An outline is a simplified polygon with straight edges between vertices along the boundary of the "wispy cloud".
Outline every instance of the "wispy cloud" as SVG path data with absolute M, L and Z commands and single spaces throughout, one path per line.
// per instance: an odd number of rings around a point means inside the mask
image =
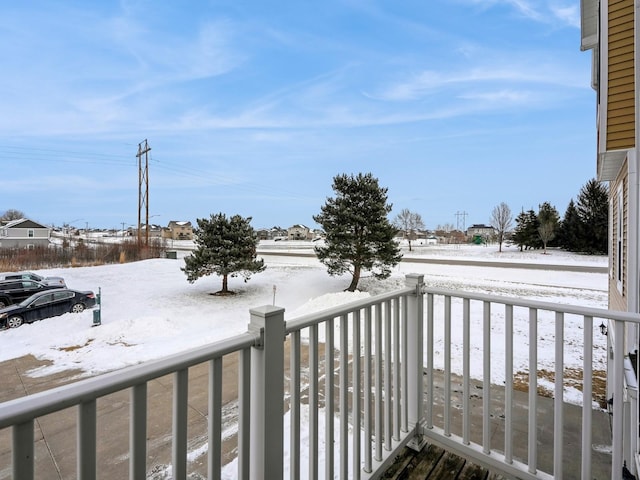
M 575 79 L 575 73 L 563 68 L 547 64 L 527 65 L 513 63 L 503 66 L 484 66 L 452 72 L 427 70 L 386 86 L 378 92 L 370 95 L 374 98 L 393 101 L 412 101 L 435 93 L 448 88 L 462 88 L 474 85 L 484 84 L 491 88 L 491 84 L 501 83 L 518 84 L 534 84 L 555 85 L 574 88 L 582 85 Z
M 558 22 L 565 25 L 578 28 L 580 27 L 579 16 L 579 7 L 576 2 L 567 0 L 462 0 L 486 9 L 501 5 L 513 8 L 519 15 L 537 22 L 544 23 L 553 23 Z

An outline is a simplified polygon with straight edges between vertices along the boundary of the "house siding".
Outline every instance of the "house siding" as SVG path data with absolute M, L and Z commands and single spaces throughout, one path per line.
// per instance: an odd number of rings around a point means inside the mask
M 635 124 L 634 39 L 634 0 L 608 0 L 608 57 L 607 119 L 606 150 L 610 151 L 635 147 Z
M 625 160 L 617 178 L 612 184 L 610 190 L 610 203 L 613 207 L 611 210 L 611 245 L 610 250 L 611 260 L 611 264 L 609 280 L 609 308 L 615 310 L 628 311 L 628 300 L 627 296 L 628 284 L 627 272 L 628 254 L 628 221 L 627 217 L 629 210 L 629 197 L 627 160 Z M 621 292 L 618 285 L 618 276 L 619 272 L 618 261 L 618 250 L 616 247 L 618 240 L 618 231 L 617 227 L 618 223 L 618 193 L 620 188 L 622 188 L 622 259 Z
M 27 219 L 22 219 L 10 222 L 0 227 L 0 248 L 27 248 L 41 246 L 48 246 L 50 243 L 50 230 L 49 228 Z

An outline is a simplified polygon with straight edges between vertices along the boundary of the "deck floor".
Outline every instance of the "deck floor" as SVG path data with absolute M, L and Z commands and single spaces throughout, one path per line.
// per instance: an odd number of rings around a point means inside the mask
M 503 480 L 507 477 L 493 473 L 482 467 L 432 444 L 428 444 L 419 452 L 405 447 L 386 472 L 382 478 L 386 480 L 420 480 L 431 479 L 464 480 Z

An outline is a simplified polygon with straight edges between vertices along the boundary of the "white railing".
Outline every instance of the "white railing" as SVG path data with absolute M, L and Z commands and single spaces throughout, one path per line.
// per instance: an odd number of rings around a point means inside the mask
M 592 357 L 594 318 L 607 322 L 610 337 L 622 339 L 625 323 L 640 324 L 638 315 L 488 295 L 425 288 L 421 275 L 409 275 L 404 289 L 284 322 L 284 310 L 271 305 L 251 310 L 248 333 L 198 349 L 0 404 L 0 431 L 11 426 L 12 478 L 26 480 L 35 478 L 34 424 L 39 417 L 77 407 L 77 479 L 85 480 L 98 478 L 97 400 L 118 391 L 129 390 L 130 419 L 128 457 L 130 479 L 141 479 L 147 476 L 148 436 L 148 383 L 170 373 L 173 377 L 171 477 L 177 480 L 188 478 L 188 433 L 189 369 L 201 363 L 209 363 L 207 423 L 207 476 L 212 479 L 225 475 L 238 478 L 377 478 L 405 445 L 419 450 L 428 440 L 498 472 L 524 479 L 577 478 L 576 472 L 563 472 L 563 441 L 552 442 L 552 464 L 540 466 L 536 413 L 538 409 L 537 375 L 529 376 L 526 433 L 514 433 L 514 332 L 525 325 L 529 341 L 527 371 L 538 372 L 539 322 L 554 322 L 555 381 L 553 425 L 555 439 L 561 438 L 566 427 L 563 404 L 564 339 L 568 321 L 583 328 L 583 398 L 580 478 L 592 479 Z M 620 478 L 624 462 L 635 471 L 633 458 L 637 448 L 637 432 L 628 426 L 637 423 L 637 391 L 630 391 L 625 378 L 625 354 L 622 341 L 612 342 L 613 380 L 611 478 Z M 223 465 L 223 363 L 230 354 L 238 355 L 237 458 L 231 465 Z M 499 404 L 504 413 L 504 442 L 497 446 L 492 440 L 492 411 L 498 401 L 491 396 L 493 364 L 504 364 L 504 400 Z M 483 393 L 480 419 L 474 427 L 471 384 L 480 378 Z M 526 435 L 527 455 L 515 451 L 514 444 L 523 442 L 522 435 Z M 455 392 L 452 377 L 459 372 L 462 392 Z M 443 378 L 440 398 L 434 380 L 439 375 Z M 505 349 L 496 347 L 495 326 Z M 461 330 L 461 343 L 454 339 Z

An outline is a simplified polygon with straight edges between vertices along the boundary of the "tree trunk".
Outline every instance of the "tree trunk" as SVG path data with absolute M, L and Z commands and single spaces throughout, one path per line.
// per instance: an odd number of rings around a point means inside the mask
M 410 253 L 412 250 L 411 244 L 411 240 L 408 240 L 409 250 Z
M 223 293 L 227 293 L 228 291 L 228 278 L 227 274 L 224 274 L 223 277 L 222 285 L 222 289 L 221 292 Z
M 347 291 L 353 292 L 356 290 L 359 280 L 361 271 L 360 266 L 355 266 L 353 275 L 351 283 L 349 286 L 346 290 Z

